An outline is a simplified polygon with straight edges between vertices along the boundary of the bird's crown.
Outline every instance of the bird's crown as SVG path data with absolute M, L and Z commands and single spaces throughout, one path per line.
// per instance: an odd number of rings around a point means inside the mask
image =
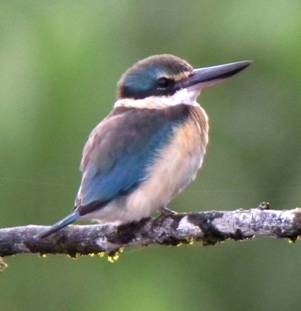
M 163 54 L 149 57 L 140 61 L 135 64 L 123 74 L 118 84 L 118 98 L 128 98 L 141 99 L 150 96 L 172 95 L 176 90 L 175 86 L 177 82 L 188 77 L 193 71 L 193 67 L 186 61 L 178 57 L 168 54 Z

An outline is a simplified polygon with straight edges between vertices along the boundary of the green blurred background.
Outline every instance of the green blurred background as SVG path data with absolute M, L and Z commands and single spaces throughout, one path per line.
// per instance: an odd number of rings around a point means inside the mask
M 274 208 L 293 208 L 301 204 L 301 90 L 301 0 L 185 1 L 2 1 L 0 5 L 0 195 L 1 202 L 0 227 L 30 224 L 49 224 L 66 215 L 72 207 L 80 178 L 78 168 L 82 147 L 90 131 L 110 110 L 115 99 L 116 83 L 122 72 L 137 60 L 153 54 L 172 53 L 186 59 L 195 66 L 205 66 L 252 58 L 256 62 L 247 71 L 224 84 L 203 94 L 201 100 L 210 117 L 211 124 L 210 145 L 202 173 L 194 184 L 171 205 L 175 210 L 192 210 L 253 208 L 262 200 L 271 201 Z M 48 256 L 46 260 L 35 256 L 19 256 L 6 259 L 10 267 L 0 277 L 0 310 L 7 310 L 196 310 L 299 310 L 301 301 L 301 248 L 299 243 L 292 245 L 285 241 L 259 240 L 242 243 L 228 242 L 216 247 L 151 248 L 126 252 L 116 264 L 110 264 L 103 259 L 86 257 L 73 261 L 64 256 Z

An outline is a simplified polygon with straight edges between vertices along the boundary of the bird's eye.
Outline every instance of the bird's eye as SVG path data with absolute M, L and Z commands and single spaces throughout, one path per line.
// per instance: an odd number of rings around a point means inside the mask
M 159 78 L 157 82 L 158 88 L 162 89 L 163 87 L 164 89 L 172 86 L 173 86 L 174 82 L 173 80 L 165 77 L 160 77 L 162 78 Z

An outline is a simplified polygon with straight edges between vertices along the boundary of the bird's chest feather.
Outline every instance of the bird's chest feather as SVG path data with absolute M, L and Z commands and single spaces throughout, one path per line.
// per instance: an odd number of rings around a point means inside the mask
M 208 122 L 206 114 L 201 107 L 192 107 L 190 114 L 186 121 L 174 130 L 173 138 L 170 141 L 158 154 L 155 162 L 148 168 L 148 177 L 145 181 L 127 200 L 129 208 L 133 208 L 137 207 L 137 210 L 143 206 L 143 211 L 146 215 L 150 214 L 161 206 L 166 205 L 195 178 L 198 170 L 202 164 L 208 141 Z

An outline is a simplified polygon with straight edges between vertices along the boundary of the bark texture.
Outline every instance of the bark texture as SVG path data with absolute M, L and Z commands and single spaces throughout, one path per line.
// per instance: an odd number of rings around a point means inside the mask
M 67 254 L 71 256 L 104 253 L 113 255 L 121 249 L 130 247 L 135 248 L 153 245 L 177 245 L 194 241 L 202 241 L 205 246 L 230 239 L 235 240 L 244 240 L 256 237 L 286 238 L 295 241 L 301 233 L 301 209 L 283 210 L 271 210 L 269 203 L 263 203 L 258 207 L 253 209 L 229 211 L 213 211 L 162 215 L 157 218 L 145 219 L 139 222 L 120 226 L 106 225 L 72 225 L 44 239 L 38 237 L 48 226 L 31 225 L 0 229 L 0 257 L 24 253 L 57 254 Z

